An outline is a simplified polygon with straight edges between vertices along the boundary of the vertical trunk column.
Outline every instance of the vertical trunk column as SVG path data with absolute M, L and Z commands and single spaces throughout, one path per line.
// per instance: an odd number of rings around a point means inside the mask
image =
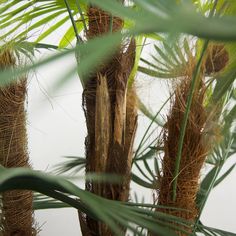
M 26 79 L 22 79 L 13 84 L 12 84 L 0 89 L 0 164 L 7 168 L 18 167 L 30 167 L 27 149 L 26 119 L 26 114 L 24 106 L 26 94 Z M 32 228 L 33 221 L 32 212 L 32 201 L 33 197 L 31 191 L 23 191 L 15 190 L 2 193 L 2 215 L 1 224 L 3 227 L 3 236 L 28 236 L 35 235 Z M 7 68 L 14 67 L 16 63 L 14 56 L 10 51 L 6 51 L 0 54 L 0 70 L 3 70 Z
M 86 172 L 90 172 L 99 174 L 114 174 L 121 175 L 125 178 L 120 184 L 114 184 L 96 183 L 92 181 L 86 181 L 86 190 L 103 197 L 114 200 L 123 201 L 128 201 L 131 169 L 133 142 L 137 124 L 136 98 L 134 88 L 128 88 L 128 79 L 134 64 L 135 54 L 135 41 L 131 40 L 124 45 L 120 45 L 117 49 L 112 58 L 98 68 L 95 73 L 91 74 L 87 80 L 83 94 L 83 105 L 86 119 L 88 134 L 85 142 L 86 148 L 86 157 L 87 161 Z M 107 33 L 121 30 L 123 26 L 123 21 L 117 17 L 111 17 L 109 13 L 105 12 L 100 9 L 91 6 L 88 10 L 88 29 L 87 36 L 88 40 Z M 80 222 L 83 235 L 109 236 L 114 234 L 103 223 L 93 220 L 87 216 L 80 215 Z

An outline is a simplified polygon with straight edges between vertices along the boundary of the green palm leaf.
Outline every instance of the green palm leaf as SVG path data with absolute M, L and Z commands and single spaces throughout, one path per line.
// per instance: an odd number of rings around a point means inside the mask
M 174 221 L 180 225 L 184 224 L 188 228 L 189 223 L 180 219 L 179 218 L 162 213 L 157 213 L 134 206 L 124 205 L 126 204 L 105 199 L 80 189 L 75 185 L 62 177 L 54 176 L 23 168 L 18 168 L 6 169 L 2 167 L 0 169 L 0 190 L 1 192 L 14 189 L 27 189 L 35 191 L 61 201 L 64 203 L 59 207 L 63 207 L 67 205 L 74 207 L 87 214 L 94 219 L 101 220 L 107 224 L 113 231 L 117 235 L 122 235 L 119 225 L 120 224 L 133 230 L 129 223 L 133 223 L 141 226 L 159 235 L 175 235 L 173 231 L 165 227 L 166 224 L 173 228 L 178 228 L 178 226 L 169 225 L 168 221 L 170 222 Z M 48 206 L 55 206 L 56 203 L 53 199 Z M 79 197 L 79 201 L 71 196 Z M 40 204 L 35 206 L 39 208 Z M 42 197 L 40 201 L 43 201 Z

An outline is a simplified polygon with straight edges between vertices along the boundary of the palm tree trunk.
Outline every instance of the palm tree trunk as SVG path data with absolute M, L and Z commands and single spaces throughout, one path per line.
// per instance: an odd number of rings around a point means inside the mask
M 24 106 L 26 93 L 26 79 L 22 79 L 13 84 L 12 84 L 0 89 L 0 164 L 7 168 L 18 167 L 30 167 L 29 162 L 27 148 L 26 119 L 26 115 Z M 28 236 L 35 235 L 34 230 L 32 227 L 33 223 L 32 210 L 32 191 L 21 191 L 15 190 L 2 193 L 2 217 L 1 222 L 4 236 L 11 236 L 16 235 L 23 236 Z M 0 54 L 0 70 L 13 67 L 17 64 L 12 52 L 6 50 Z
M 174 174 L 180 134 L 180 127 L 183 120 L 190 88 L 191 80 L 195 63 L 189 63 L 188 69 L 185 76 L 175 88 L 175 94 L 171 109 L 164 130 L 163 142 L 165 154 L 163 158 L 163 171 L 162 176 L 159 181 L 158 198 L 158 202 L 160 205 L 183 209 L 181 210 L 176 210 L 166 209 L 158 210 L 184 219 L 194 224 L 199 212 L 196 201 L 197 194 L 199 190 L 199 182 L 201 170 L 206 158 L 212 147 L 211 141 L 214 135 L 214 130 L 211 130 L 211 136 L 207 135 L 205 129 L 209 120 L 209 115 L 204 105 L 204 98 L 206 90 L 205 85 L 205 75 L 213 74 L 223 70 L 227 66 L 229 59 L 228 53 L 223 45 L 210 44 L 207 50 L 206 56 L 201 68 L 201 72 L 198 79 L 199 81 L 198 85 L 195 89 L 189 114 L 187 124 L 182 150 L 180 169 L 177 180 L 176 200 L 173 200 L 173 182 L 175 178 Z M 175 232 L 179 235 L 182 236 L 188 235 L 192 233 L 192 228 L 182 227 L 182 230 L 189 232 L 189 234 L 179 231 Z M 217 118 L 217 113 L 213 115 Z
M 165 212 L 190 221 L 193 223 L 198 213 L 196 203 L 195 201 L 199 185 L 200 171 L 203 165 L 205 158 L 208 153 L 209 147 L 205 141 L 204 143 L 204 136 L 203 131 L 206 120 L 206 113 L 203 106 L 204 96 L 204 88 L 200 88 L 199 90 L 195 91 L 189 116 L 183 145 L 180 165 L 180 169 L 177 180 L 176 200 L 173 199 L 173 185 L 176 162 L 180 133 L 180 125 L 183 119 L 186 107 L 186 103 L 189 92 L 190 78 L 187 78 L 178 85 L 175 91 L 175 96 L 170 113 L 168 117 L 164 132 L 164 146 L 165 154 L 163 158 L 163 174 L 160 180 L 160 186 L 158 200 L 160 205 L 178 208 L 183 210 L 162 209 L 161 211 Z M 178 230 L 177 235 L 187 235 L 179 231 Z M 183 228 L 183 230 L 189 230 L 189 228 Z
M 127 47 L 120 45 L 115 54 L 112 58 L 92 75 L 88 78 L 83 94 L 83 105 L 86 119 L 88 135 L 85 142 L 87 163 L 86 170 L 87 173 L 110 173 L 124 176 L 124 180 L 118 184 L 104 184 L 91 181 L 86 181 L 86 190 L 103 197 L 114 200 L 124 201 L 128 201 L 131 170 L 132 152 L 133 142 L 137 124 L 136 98 L 134 88 L 128 88 L 127 82 L 134 64 L 135 52 L 135 41 L 131 40 Z M 123 21 L 117 17 L 113 17 L 111 26 L 111 16 L 100 9 L 91 6 L 88 10 L 88 19 L 89 25 L 87 35 L 88 39 L 107 33 L 112 29 L 113 32 L 121 29 L 123 25 Z M 113 235 L 107 226 L 88 217 L 80 215 L 80 219 L 83 235 L 95 235 L 108 236 Z

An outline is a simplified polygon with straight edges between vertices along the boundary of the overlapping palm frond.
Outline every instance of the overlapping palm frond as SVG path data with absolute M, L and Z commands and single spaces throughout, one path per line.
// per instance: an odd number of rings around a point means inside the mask
M 170 45 L 164 41 L 159 44 L 161 45 L 154 45 L 154 53 L 151 54 L 152 62 L 146 59 L 141 58 L 141 60 L 145 66 L 139 66 L 139 71 L 153 77 L 168 79 L 181 77 L 185 75 L 188 70 L 188 67 L 191 67 L 191 63 L 193 63 L 194 57 L 190 44 L 189 40 L 185 37 L 181 42 Z
M 101 220 L 108 224 L 116 235 L 122 235 L 120 226 L 124 226 L 127 227 L 135 233 L 135 235 L 145 235 L 145 233 L 139 232 L 138 227 L 139 226 L 159 235 L 175 235 L 173 229 L 179 229 L 179 225 L 183 225 L 186 227 L 191 227 L 190 223 L 177 217 L 167 215 L 167 214 L 159 212 L 159 213 L 149 210 L 149 208 L 158 207 L 162 208 L 165 206 L 155 206 L 151 204 L 127 203 L 121 203 L 108 200 L 82 190 L 64 178 L 22 168 L 12 169 L 5 169 L 1 166 L 1 172 L 0 191 L 4 191 L 14 189 L 30 189 L 51 197 L 52 198 L 45 197 L 39 194 L 35 195 L 35 201 L 34 205 L 36 209 L 71 207 L 73 207 L 89 215 L 93 218 Z M 199 231 L 208 230 L 215 231 L 223 234 L 228 232 L 206 227 L 201 224 L 198 224 Z M 175 222 L 175 226 L 170 223 Z
M 134 1 L 138 7 L 125 7 L 115 1 L 110 2 L 106 0 L 100 1 L 92 0 L 85 2 L 94 4 L 116 15 L 134 22 L 128 32 L 128 35 L 133 34 L 155 34 L 159 32 L 165 32 L 178 33 L 182 32 L 208 38 L 223 40 L 232 40 L 236 38 L 234 27 L 236 20 L 233 18 L 216 18 L 208 19 L 202 15 L 196 12 L 194 7 L 185 3 L 177 4 L 171 4 L 168 2 L 160 2 L 156 4 L 151 1 L 144 2 Z M 69 20 L 66 6 L 63 1 L 59 0 L 35 1 L 4 1 L 0 6 L 0 16 L 1 40 L 3 44 L 6 36 L 11 41 L 16 42 L 28 39 L 30 34 L 37 29 L 42 33 L 34 41 L 38 42 L 55 31 L 57 27 L 60 27 L 62 23 Z M 71 25 L 59 43 L 60 48 L 68 45 L 75 37 Z M 75 1 L 69 1 L 72 14 L 81 16 L 80 12 L 78 8 L 78 4 L 71 4 Z M 60 16 L 64 14 L 67 18 L 62 22 L 58 24 L 56 15 Z M 45 24 L 51 21 L 53 17 L 54 22 L 51 29 L 44 29 Z M 178 62 L 183 62 L 183 58 L 178 49 L 176 52 L 179 58 Z M 86 4 L 83 1 L 80 6 L 84 14 L 86 10 Z M 77 23 L 78 30 L 82 30 L 82 23 L 79 19 Z M 39 47 L 51 46 L 36 43 L 32 46 Z M 26 28 L 18 33 L 14 31 L 20 29 L 21 26 Z M 203 26 L 194 31 L 195 25 L 201 25 Z M 11 28 L 4 34 L 1 32 L 8 27 Z M 159 14 L 163 7 L 165 14 Z M 40 21 L 36 21 L 38 17 L 41 17 Z M 101 44 L 100 42 L 97 46 L 98 48 Z M 168 69 L 164 67 L 162 71 Z M 58 48 L 52 45 L 53 48 Z M 125 34 L 127 37 L 127 30 Z
M 126 204 L 105 199 L 85 191 L 79 188 L 75 185 L 64 178 L 22 168 L 8 169 L 1 167 L 1 170 L 0 192 L 13 189 L 29 189 L 41 193 L 54 199 L 57 199 L 65 204 L 58 204 L 58 202 L 54 200 L 45 201 L 45 198 L 38 195 L 35 205 L 37 209 L 46 207 L 39 203 L 44 201 L 44 204 L 47 202 L 47 208 L 54 207 L 64 207 L 68 205 L 77 209 L 95 219 L 103 221 L 111 228 L 115 235 L 122 235 L 122 231 L 120 227 L 124 226 L 130 229 L 138 235 L 144 235 L 137 231 L 137 228 L 133 225 L 138 225 L 160 235 L 175 235 L 174 230 L 177 226 L 173 226 L 171 222 L 176 222 L 178 224 L 190 227 L 189 223 L 181 219 L 162 213 L 156 213 L 147 209 L 130 204 L 126 205 Z M 75 198 L 79 196 L 79 201 Z M 144 204 L 143 207 L 147 207 Z
M 232 232 L 226 232 L 228 231 L 218 229 L 211 227 L 204 226 L 200 221 L 198 225 L 197 224 L 197 229 L 196 231 L 203 234 L 203 235 L 210 236 L 235 236 L 236 234 Z
M 6 3 L 2 3 L 0 7 L 1 16 L 0 27 L 3 33 L 3 29 L 7 32 L 5 34 L 1 34 L 0 40 L 11 40 L 18 41 L 24 39 L 28 39 L 35 42 L 39 42 L 48 36 L 53 33 L 62 26 L 70 20 L 64 1 L 56 0 L 48 0 L 44 1 L 36 0 L 32 0 L 30 1 L 7 1 Z M 70 6 L 72 10 L 72 16 L 78 16 L 78 27 L 81 32 L 83 23 L 80 17 L 84 12 L 86 8 L 85 3 L 80 1 L 79 5 L 76 4 L 75 1 L 70 1 Z M 67 34 L 73 28 L 69 27 L 62 38 L 61 45 L 65 44 L 65 37 L 68 43 L 74 39 Z M 49 23 L 51 26 L 45 28 Z M 32 40 L 31 39 L 32 36 L 34 36 Z
M 208 154 L 208 159 L 205 161 L 212 167 L 211 169 L 202 181 L 197 197 L 197 202 L 199 210 L 198 222 L 200 218 L 201 213 L 210 194 L 212 189 L 219 185 L 234 169 L 236 165 L 236 162 L 223 173 L 221 171 L 223 167 L 229 158 L 235 155 L 236 151 L 235 147 L 236 139 L 236 129 L 235 117 L 236 107 L 235 102 L 233 96 L 233 84 L 231 83 L 224 92 L 220 98 L 217 103 L 214 99 L 215 103 L 210 103 L 208 106 L 215 111 L 217 106 L 220 116 L 217 117 L 218 121 L 222 124 L 221 127 L 218 127 L 219 131 L 218 137 L 215 137 L 219 140 L 214 140 L 214 147 L 212 153 Z M 214 90 L 218 89 L 217 83 Z M 219 93 L 216 90 L 215 93 Z M 213 117 L 213 123 L 215 120 Z M 216 82 L 220 83 L 219 81 Z
M 82 157 L 73 156 L 69 156 L 65 158 L 68 160 L 66 160 L 62 163 L 57 164 L 54 169 L 53 171 L 54 173 L 61 174 L 65 173 L 69 171 L 72 173 L 70 174 L 77 174 L 81 171 L 84 170 L 86 163 L 86 159 Z
M 68 73 L 72 74 L 78 70 L 82 79 L 84 74 L 89 73 L 98 62 L 110 55 L 122 37 L 142 35 L 155 36 L 160 33 L 170 33 L 175 36 L 184 33 L 209 39 L 231 41 L 236 39 L 236 33 L 235 29 L 236 17 L 215 17 L 208 19 L 205 13 L 212 9 L 213 0 L 200 11 L 196 11 L 196 6 L 185 1 L 179 2 L 171 0 L 162 0 L 158 1 L 148 0 L 144 1 L 138 0 L 134 1 L 136 7 L 123 6 L 116 1 L 106 0 L 92 0 L 90 1 L 68 1 L 79 33 L 85 28 L 86 23 L 82 16 L 86 13 L 86 4 L 95 4 L 103 9 L 132 22 L 125 32 L 107 36 L 70 49 L 61 51 L 46 60 L 14 70 L 8 70 L 0 73 L 0 85 L 2 86 L 14 80 L 16 74 L 19 75 L 72 53 L 78 52 L 81 58 L 78 67 Z M 180 225 L 193 226 L 187 222 L 167 214 L 154 212 L 150 209 L 162 206 L 139 204 L 125 204 L 104 199 L 82 190 L 64 178 L 40 173 L 24 169 L 14 169 L 8 170 L 0 167 L 0 191 L 20 188 L 33 190 L 44 195 L 35 195 L 35 209 L 42 209 L 68 207 L 74 207 L 94 218 L 105 222 L 113 231 L 117 235 L 121 235 L 121 226 L 128 228 L 136 235 L 145 235 L 144 229 L 159 235 L 175 235 L 173 231 Z M 70 20 L 64 0 L 40 0 L 24 1 L 10 0 L 8 1 L 0 1 L 0 27 L 1 31 L 0 40 L 2 44 L 9 40 L 15 42 L 15 47 L 20 53 L 33 55 L 35 48 L 57 49 L 67 47 L 76 37 L 73 26 L 68 26 L 57 46 L 40 43 L 46 38 Z M 191 49 L 191 42 L 186 34 L 179 43 L 171 43 L 161 42 L 154 47 L 156 53 L 152 55 L 152 61 L 141 59 L 144 66 L 139 67 L 140 71 L 152 76 L 162 78 L 174 78 L 183 76 L 189 65 L 189 61 L 193 60 L 196 52 Z M 198 205 L 201 211 L 212 189 L 219 184 L 233 171 L 235 164 L 230 167 L 226 172 L 220 175 L 220 171 L 226 160 L 236 152 L 236 140 L 234 123 L 235 113 L 235 106 L 228 111 L 223 112 L 224 116 L 220 119 L 225 121 L 223 127 L 224 140 L 214 147 L 214 151 L 208 158 L 208 163 L 212 163 L 212 168 L 202 182 L 198 195 Z M 135 154 L 133 164 L 138 170 L 138 174 L 132 174 L 133 181 L 144 187 L 152 189 L 156 188 L 156 177 L 160 175 L 161 168 L 156 153 L 164 151 L 158 145 L 155 137 L 150 139 L 154 131 L 148 128 Z M 236 76 L 235 63 L 223 73 L 215 76 L 211 87 L 212 91 L 209 108 L 225 99 L 233 99 L 235 95 L 231 90 Z M 57 168 L 60 172 L 82 170 L 86 160 L 75 157 L 70 159 Z M 201 232 L 207 235 L 236 235 L 232 233 L 204 226 L 198 218 L 195 227 L 195 233 Z M 162 125 L 157 118 L 160 113 L 159 110 L 156 116 L 146 112 L 151 120 L 150 127 L 154 124 Z M 56 88 L 68 81 L 67 76 L 63 76 L 54 87 Z M 29 41 L 34 34 L 38 34 L 35 40 Z M 200 4 L 200 0 L 194 0 L 195 4 Z M 44 28 L 50 22 L 50 27 Z M 152 165 L 153 169 L 149 167 L 152 160 Z M 172 225 L 173 221 L 178 225 Z M 7 30 L 4 35 L 3 30 Z
M 85 13 L 86 15 L 86 4 L 91 3 L 96 5 L 114 14 L 126 19 L 133 21 L 133 27 L 137 33 L 143 33 L 169 32 L 178 33 L 182 32 L 208 38 L 231 40 L 235 38 L 236 36 L 233 30 L 233 26 L 235 22 L 235 18 L 229 19 L 221 19 L 216 17 L 210 20 L 199 13 L 196 13 L 195 7 L 191 4 L 184 3 L 178 4 L 174 1 L 168 2 L 159 1 L 157 4 L 152 1 L 143 2 L 138 0 L 134 1 L 137 6 L 136 8 L 130 7 L 125 7 L 115 1 L 110 2 L 106 0 L 101 1 L 95 0 L 88 1 L 68 1 L 73 16 L 78 15 L 78 21 L 82 21 L 79 17 Z M 5 35 L 1 35 L 1 39 L 3 39 L 7 36 L 13 39 L 25 38 L 29 37 L 30 33 L 37 29 L 41 31 L 39 38 L 35 41 L 40 41 L 65 23 L 69 18 L 65 3 L 63 0 L 48 0 L 42 1 L 38 0 L 24 1 L 17 1 L 11 0 L 2 3 L 0 7 L 1 17 L 1 28 L 2 30 L 10 26 L 14 27 Z M 54 21 L 51 28 L 44 30 L 41 28 L 53 20 Z M 18 34 L 15 33 L 16 29 L 27 26 L 26 29 Z M 192 25 L 202 25 L 202 27 L 194 31 Z M 42 17 L 39 21 L 34 22 L 38 17 Z

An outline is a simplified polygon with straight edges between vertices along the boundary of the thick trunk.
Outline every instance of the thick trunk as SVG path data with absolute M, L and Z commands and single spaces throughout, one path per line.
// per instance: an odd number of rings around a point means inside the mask
M 113 57 L 92 75 L 88 78 L 83 95 L 84 107 L 87 125 L 88 134 L 86 140 L 86 155 L 87 161 L 86 172 L 101 173 L 101 174 L 108 173 L 121 175 L 125 178 L 120 184 L 109 184 L 95 183 L 91 181 L 86 181 L 86 190 L 106 198 L 114 200 L 124 201 L 128 201 L 131 169 L 132 153 L 133 142 L 137 124 L 137 117 L 135 93 L 134 89 L 129 89 L 127 84 L 129 76 L 133 67 L 135 55 L 135 43 L 132 39 L 126 47 L 121 45 Z M 109 14 L 97 8 L 90 7 L 88 11 L 89 26 L 87 34 L 88 39 L 108 32 L 112 29 L 110 24 L 111 18 Z M 103 223 L 95 221 L 88 217 L 80 215 L 81 226 L 83 235 L 109 236 L 114 234 Z M 121 29 L 123 23 L 121 19 L 113 17 L 112 31 L 117 31 Z
M 0 87 L 0 164 L 7 168 L 18 167 L 29 167 L 29 164 L 27 148 L 26 119 L 25 109 L 24 107 L 26 92 L 26 80 L 24 79 L 1 89 Z M 27 236 L 34 235 L 34 231 L 32 228 L 33 221 L 32 212 L 32 191 L 21 191 L 15 190 L 2 193 L 2 218 L 3 236 L 11 236 L 15 235 L 20 236 Z M 0 54 L 0 69 L 3 70 L 6 68 L 15 66 L 15 60 L 13 55 L 10 51 L 6 51 Z

